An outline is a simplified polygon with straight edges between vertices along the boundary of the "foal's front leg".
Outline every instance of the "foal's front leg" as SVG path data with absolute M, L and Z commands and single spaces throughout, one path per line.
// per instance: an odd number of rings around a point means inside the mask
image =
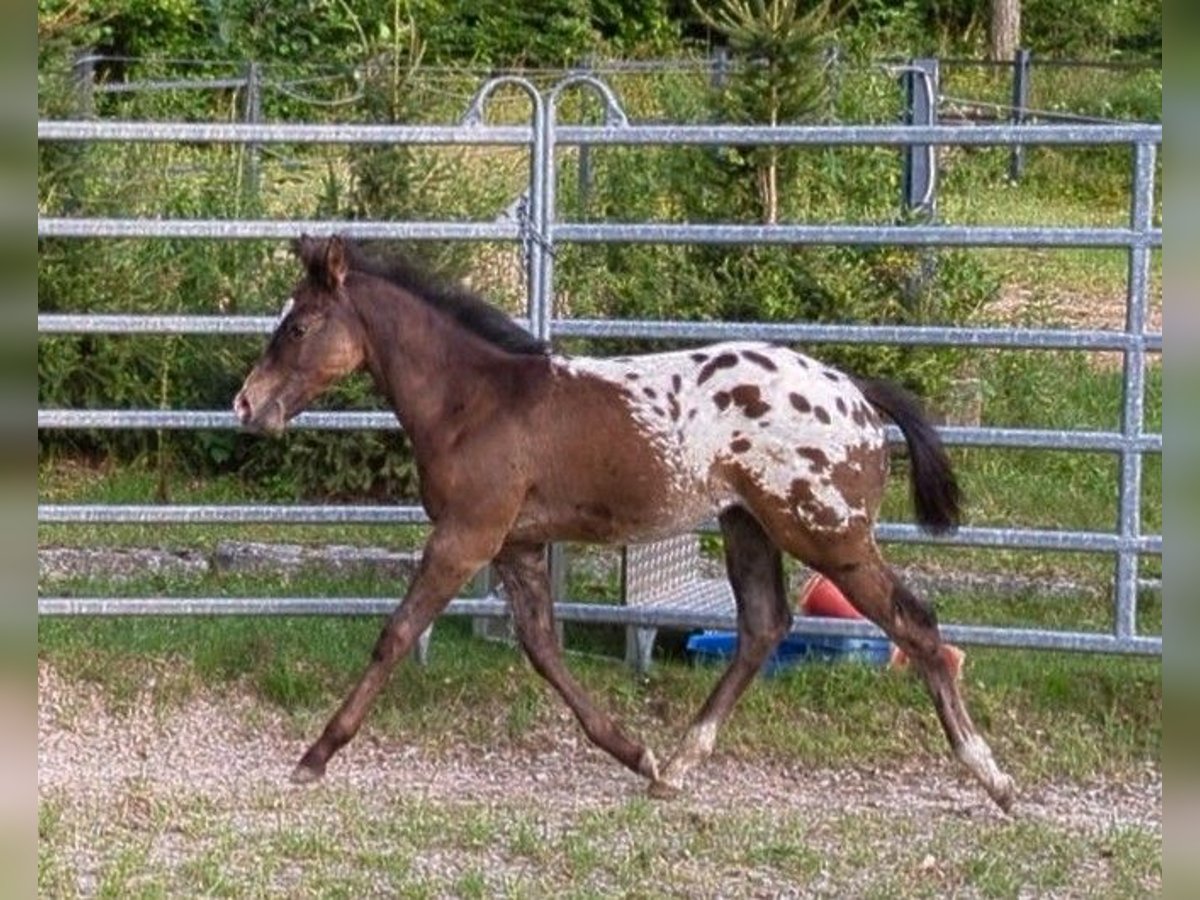
M 539 544 L 505 545 L 493 563 L 506 591 L 518 637 L 536 671 L 552 685 L 571 708 L 590 740 L 633 771 L 654 781 L 658 779 L 657 761 L 652 751 L 627 737 L 609 715 L 597 708 L 584 690 L 573 678 L 563 662 L 554 626 L 553 611 L 544 546 Z
M 487 563 L 499 545 L 500 539 L 488 531 L 441 523 L 432 534 L 425 548 L 420 566 L 403 600 L 389 618 L 374 647 L 370 662 L 357 684 L 329 721 L 320 737 L 309 747 L 292 773 L 292 781 L 301 784 L 314 781 L 323 776 L 328 760 L 357 733 L 368 710 L 397 663 L 411 648 L 419 636 L 470 578 Z

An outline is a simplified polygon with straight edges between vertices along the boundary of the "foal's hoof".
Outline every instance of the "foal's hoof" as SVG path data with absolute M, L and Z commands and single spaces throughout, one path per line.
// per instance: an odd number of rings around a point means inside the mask
M 658 763 L 654 753 L 648 748 L 644 750 L 639 762 L 638 773 L 650 780 L 652 783 L 658 781 L 660 777 Z
M 654 780 L 648 785 L 647 790 L 648 795 L 653 798 L 663 800 L 669 800 L 677 798 L 682 792 L 681 786 L 662 780 Z
M 313 767 L 302 762 L 293 769 L 289 780 L 296 785 L 305 785 L 313 783 L 320 780 L 324 774 L 324 766 Z
M 996 779 L 987 788 L 989 794 L 1002 811 L 1008 814 L 1012 814 L 1015 798 L 1015 783 L 1011 776 L 1005 774 Z

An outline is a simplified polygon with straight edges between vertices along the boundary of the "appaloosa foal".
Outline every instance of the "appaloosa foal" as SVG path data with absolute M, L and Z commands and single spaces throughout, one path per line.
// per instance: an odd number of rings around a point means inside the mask
M 364 367 L 395 411 L 415 451 L 423 503 L 434 526 L 407 594 L 384 627 L 363 676 L 294 770 L 296 782 L 322 777 L 329 759 L 352 738 L 395 664 L 467 580 L 490 562 L 502 580 L 520 641 L 537 671 L 565 698 L 592 742 L 650 781 L 652 793 L 669 794 L 711 753 L 719 727 L 792 622 L 782 576 L 781 550 L 830 577 L 856 606 L 911 657 L 927 684 L 954 753 L 1004 810 L 1011 807 L 1014 787 L 973 725 L 943 658 L 934 610 L 905 587 L 881 557 L 872 535 L 889 461 L 879 411 L 903 430 L 911 457 L 912 489 L 919 522 L 936 531 L 954 526 L 959 516 L 958 488 L 937 435 L 909 396 L 886 382 L 855 379 L 789 349 L 758 343 L 726 343 L 687 351 L 613 359 L 570 358 L 552 354 L 501 312 L 460 289 L 434 284 L 397 264 L 370 262 L 350 242 L 337 238 L 300 240 L 297 248 L 308 274 L 296 287 L 265 350 L 233 403 L 244 426 L 275 435 L 336 379 Z M 715 515 L 721 524 L 729 578 L 737 601 L 738 641 L 735 656 L 665 767 L 596 706 L 564 667 L 556 640 L 544 549 L 548 541 L 635 542 L 689 530 Z

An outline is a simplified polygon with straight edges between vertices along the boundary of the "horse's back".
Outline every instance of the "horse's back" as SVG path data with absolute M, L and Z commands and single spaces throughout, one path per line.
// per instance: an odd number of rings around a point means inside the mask
M 816 528 L 839 529 L 855 518 L 873 519 L 886 469 L 882 428 L 875 413 L 849 376 L 792 350 L 763 343 L 733 342 L 683 351 L 627 357 L 556 359 L 552 369 L 559 384 L 550 423 L 560 449 L 549 468 L 566 478 L 553 478 L 561 492 L 583 496 L 613 524 L 613 539 L 650 536 L 693 526 L 732 504 L 769 505 Z

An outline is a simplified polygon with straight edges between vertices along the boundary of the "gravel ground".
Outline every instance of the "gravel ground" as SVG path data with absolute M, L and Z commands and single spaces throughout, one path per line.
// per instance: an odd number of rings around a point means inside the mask
M 463 745 L 433 749 L 367 730 L 338 757 L 318 788 L 294 789 L 285 779 L 305 742 L 281 715 L 247 696 L 193 696 L 166 709 L 155 707 L 147 691 L 119 714 L 111 711 L 95 686 L 60 678 L 49 664 L 39 660 L 38 789 L 78 819 L 148 815 L 138 809 L 197 801 L 235 832 L 267 815 L 276 829 L 300 828 L 348 797 L 384 817 L 399 804 L 416 799 L 452 809 L 482 806 L 502 810 L 536 810 L 543 828 L 567 831 L 591 811 L 620 807 L 643 793 L 643 783 L 589 746 L 569 720 L 550 735 L 522 747 L 482 748 Z M 849 815 L 894 822 L 897 842 L 911 842 L 915 833 L 931 834 L 946 818 L 990 828 L 1004 827 L 1005 817 L 949 761 L 926 770 L 913 763 L 883 770 L 837 769 L 807 770 L 795 764 L 734 758 L 720 752 L 696 776 L 689 794 L 672 802 L 677 813 L 706 821 L 751 808 L 757 813 L 801 818 L 811 840 L 838 854 L 839 830 Z M 1121 828 L 1141 830 L 1162 842 L 1162 773 L 1148 770 L 1143 775 L 1090 783 L 1047 783 L 1025 788 L 1016 809 L 1017 821 L 1040 823 L 1077 835 L 1102 835 Z M 96 889 L 85 874 L 101 868 L 95 844 L 72 847 L 81 892 Z M 451 869 L 463 863 L 462 854 L 423 855 L 419 864 Z M 529 862 L 488 859 L 488 870 L 518 877 Z M 769 883 L 744 885 L 748 893 L 774 895 L 783 886 Z M 169 839 L 158 852 L 189 852 L 185 844 L 172 851 Z M 764 877 L 759 869 L 746 876 Z

